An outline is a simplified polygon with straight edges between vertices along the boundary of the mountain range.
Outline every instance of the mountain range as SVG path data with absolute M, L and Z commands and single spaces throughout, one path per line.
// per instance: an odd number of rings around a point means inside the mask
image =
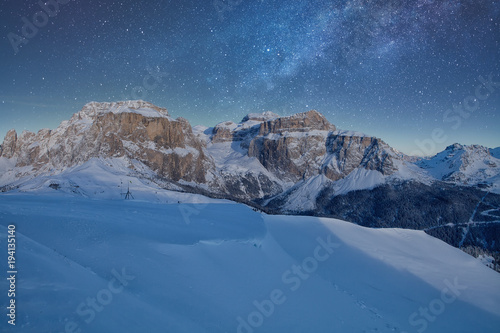
M 391 147 L 381 139 L 358 132 L 339 130 L 320 113 L 314 110 L 285 117 L 269 112 L 248 114 L 238 124 L 228 120 L 213 127 L 191 126 L 186 119 L 172 117 L 165 109 L 144 101 L 124 101 L 113 103 L 88 103 L 68 121 L 63 121 L 55 130 L 43 129 L 35 133 L 25 131 L 18 135 L 15 130 L 9 131 L 0 147 L 0 192 L 58 190 L 90 197 L 105 192 L 119 197 L 123 191 L 117 179 L 128 177 L 136 179 L 135 184 L 147 184 L 151 188 L 193 193 L 245 203 L 268 213 L 335 217 L 369 227 L 396 227 L 423 229 L 457 247 L 475 247 L 494 252 L 500 251 L 500 148 L 492 149 L 477 145 L 454 144 L 431 158 L 409 156 Z M 101 186 L 109 176 L 94 178 L 92 190 L 75 175 L 96 163 L 109 175 L 117 175 L 115 186 Z

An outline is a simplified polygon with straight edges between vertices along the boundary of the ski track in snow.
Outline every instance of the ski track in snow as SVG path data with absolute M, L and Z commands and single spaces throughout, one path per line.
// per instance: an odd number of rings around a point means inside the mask
M 500 218 L 499 214 L 492 215 L 491 212 L 495 212 L 495 211 L 500 213 L 500 208 L 494 208 L 492 209 L 486 210 L 482 212 L 481 211 L 481 215 L 491 217 L 500 219 Z M 498 221 L 492 221 L 495 222 L 500 222 L 500 220 Z
M 463 233 L 462 238 L 459 243 L 459 248 L 462 248 L 465 241 L 469 233 L 470 229 L 470 225 L 474 223 L 474 218 L 480 205 L 484 202 L 484 200 L 489 193 L 488 191 L 481 199 L 476 206 L 469 219 L 468 223 L 467 223 L 465 228 L 463 228 Z

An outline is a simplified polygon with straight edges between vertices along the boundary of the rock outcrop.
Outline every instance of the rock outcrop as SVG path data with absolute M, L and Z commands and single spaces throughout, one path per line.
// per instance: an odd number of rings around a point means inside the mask
M 331 161 L 323 166 L 322 171 L 329 179 L 334 180 L 341 179 L 357 168 L 361 168 L 378 171 L 384 175 L 390 175 L 396 171 L 393 160 L 397 156 L 396 152 L 383 141 L 378 138 L 366 136 L 360 136 L 359 134 L 339 133 L 332 133 L 328 138 L 326 146 L 331 157 Z
M 17 138 L 17 134 L 15 130 L 14 131 L 13 129 L 8 131 L 6 135 L 2 145 L 1 144 L 0 156 L 2 156 L 9 159 L 13 157 L 16 151 Z
M 216 125 L 213 129 L 212 143 L 213 142 L 226 142 L 233 141 L 233 131 L 237 126 L 238 125 L 231 121 L 227 121 L 227 122 L 220 123 Z
M 4 142 L 1 156 L 8 158 L 17 158 L 17 167 L 32 166 L 35 172 L 42 172 L 52 168 L 59 169 L 83 163 L 93 157 L 125 157 L 143 162 L 160 176 L 176 182 L 181 180 L 198 183 L 206 183 L 206 174 L 214 171 L 214 164 L 206 154 L 204 144 L 195 137 L 188 121 L 182 118 L 174 119 L 169 116 L 167 110 L 143 101 L 130 101 L 115 103 L 99 103 L 93 102 L 86 105 L 68 121 L 64 121 L 55 131 L 40 130 L 37 134 L 25 131 L 17 138 L 15 130 L 8 133 Z
M 321 114 L 314 110 L 286 117 L 280 117 L 275 119 L 264 121 L 260 126 L 259 135 L 264 136 L 271 133 L 274 134 L 278 134 L 288 132 L 308 132 L 314 130 L 324 131 L 335 130 L 335 126 L 329 123 L 327 119 Z
M 394 170 L 391 159 L 395 156 L 392 149 L 380 139 L 359 134 L 337 131 L 335 126 L 329 123 L 325 117 L 315 110 L 288 117 L 283 117 L 262 122 L 259 127 L 258 133 L 250 142 L 248 149 L 248 155 L 258 158 L 262 165 L 281 179 L 294 182 L 320 174 L 323 174 L 331 180 L 337 180 L 346 176 L 357 167 L 379 171 L 384 174 L 391 174 Z
M 321 114 L 314 110 L 285 117 L 269 112 L 248 114 L 238 123 L 230 121 L 223 122 L 210 129 L 197 129 L 195 134 L 188 121 L 182 118 L 173 119 L 166 110 L 144 101 L 128 101 L 113 103 L 88 103 L 68 121 L 64 121 L 54 130 L 43 129 L 35 133 L 25 131 L 19 135 L 13 130 L 8 132 L 0 150 L 0 156 L 7 159 L 18 168 L 15 172 L 16 177 L 58 172 L 66 168 L 81 164 L 93 158 L 123 158 L 131 162 L 140 161 L 153 172 L 143 177 L 155 177 L 193 191 L 240 201 L 257 203 L 262 206 L 272 205 L 274 209 L 284 202 L 289 207 L 295 207 L 299 193 L 307 193 L 311 201 L 320 195 L 346 193 L 353 189 L 367 189 L 398 177 L 399 168 L 406 168 L 401 174 L 404 179 L 414 176 L 426 182 L 437 180 L 466 184 L 479 184 L 481 180 L 496 177 L 500 172 L 498 160 L 484 147 L 454 145 L 432 158 L 415 161 L 393 149 L 380 139 L 360 133 L 339 130 Z M 297 206 L 314 207 L 310 204 Z

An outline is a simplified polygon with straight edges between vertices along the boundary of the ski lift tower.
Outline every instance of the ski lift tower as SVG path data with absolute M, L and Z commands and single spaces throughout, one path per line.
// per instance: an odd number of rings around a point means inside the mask
M 128 185 L 127 193 L 125 195 L 125 199 L 128 200 L 131 198 L 134 199 L 134 198 L 131 192 L 130 191 L 129 187 Z
M 120 194 L 125 195 L 125 200 L 134 199 L 134 198 L 131 192 L 130 193 L 129 183 L 128 185 L 127 191 L 126 193 L 122 193 Z

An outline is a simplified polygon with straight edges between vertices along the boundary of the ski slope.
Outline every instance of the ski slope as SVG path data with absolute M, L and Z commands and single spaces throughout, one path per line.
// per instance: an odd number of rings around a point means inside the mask
M 44 193 L 13 193 L 0 195 L 0 263 L 5 276 L 7 225 L 16 225 L 16 259 L 18 268 L 16 298 L 17 309 L 16 326 L 8 325 L 6 313 L 8 284 L 5 278 L 0 279 L 0 304 L 4 310 L 0 324 L 0 332 L 152 332 L 218 332 L 261 333 L 300 332 L 328 333 L 333 332 L 498 332 L 500 325 L 500 275 L 472 257 L 420 231 L 392 229 L 371 229 L 334 219 L 286 216 L 267 216 L 242 205 L 213 200 L 195 203 L 199 199 L 185 197 L 184 203 L 163 203 L 134 200 L 91 199 L 56 191 Z

